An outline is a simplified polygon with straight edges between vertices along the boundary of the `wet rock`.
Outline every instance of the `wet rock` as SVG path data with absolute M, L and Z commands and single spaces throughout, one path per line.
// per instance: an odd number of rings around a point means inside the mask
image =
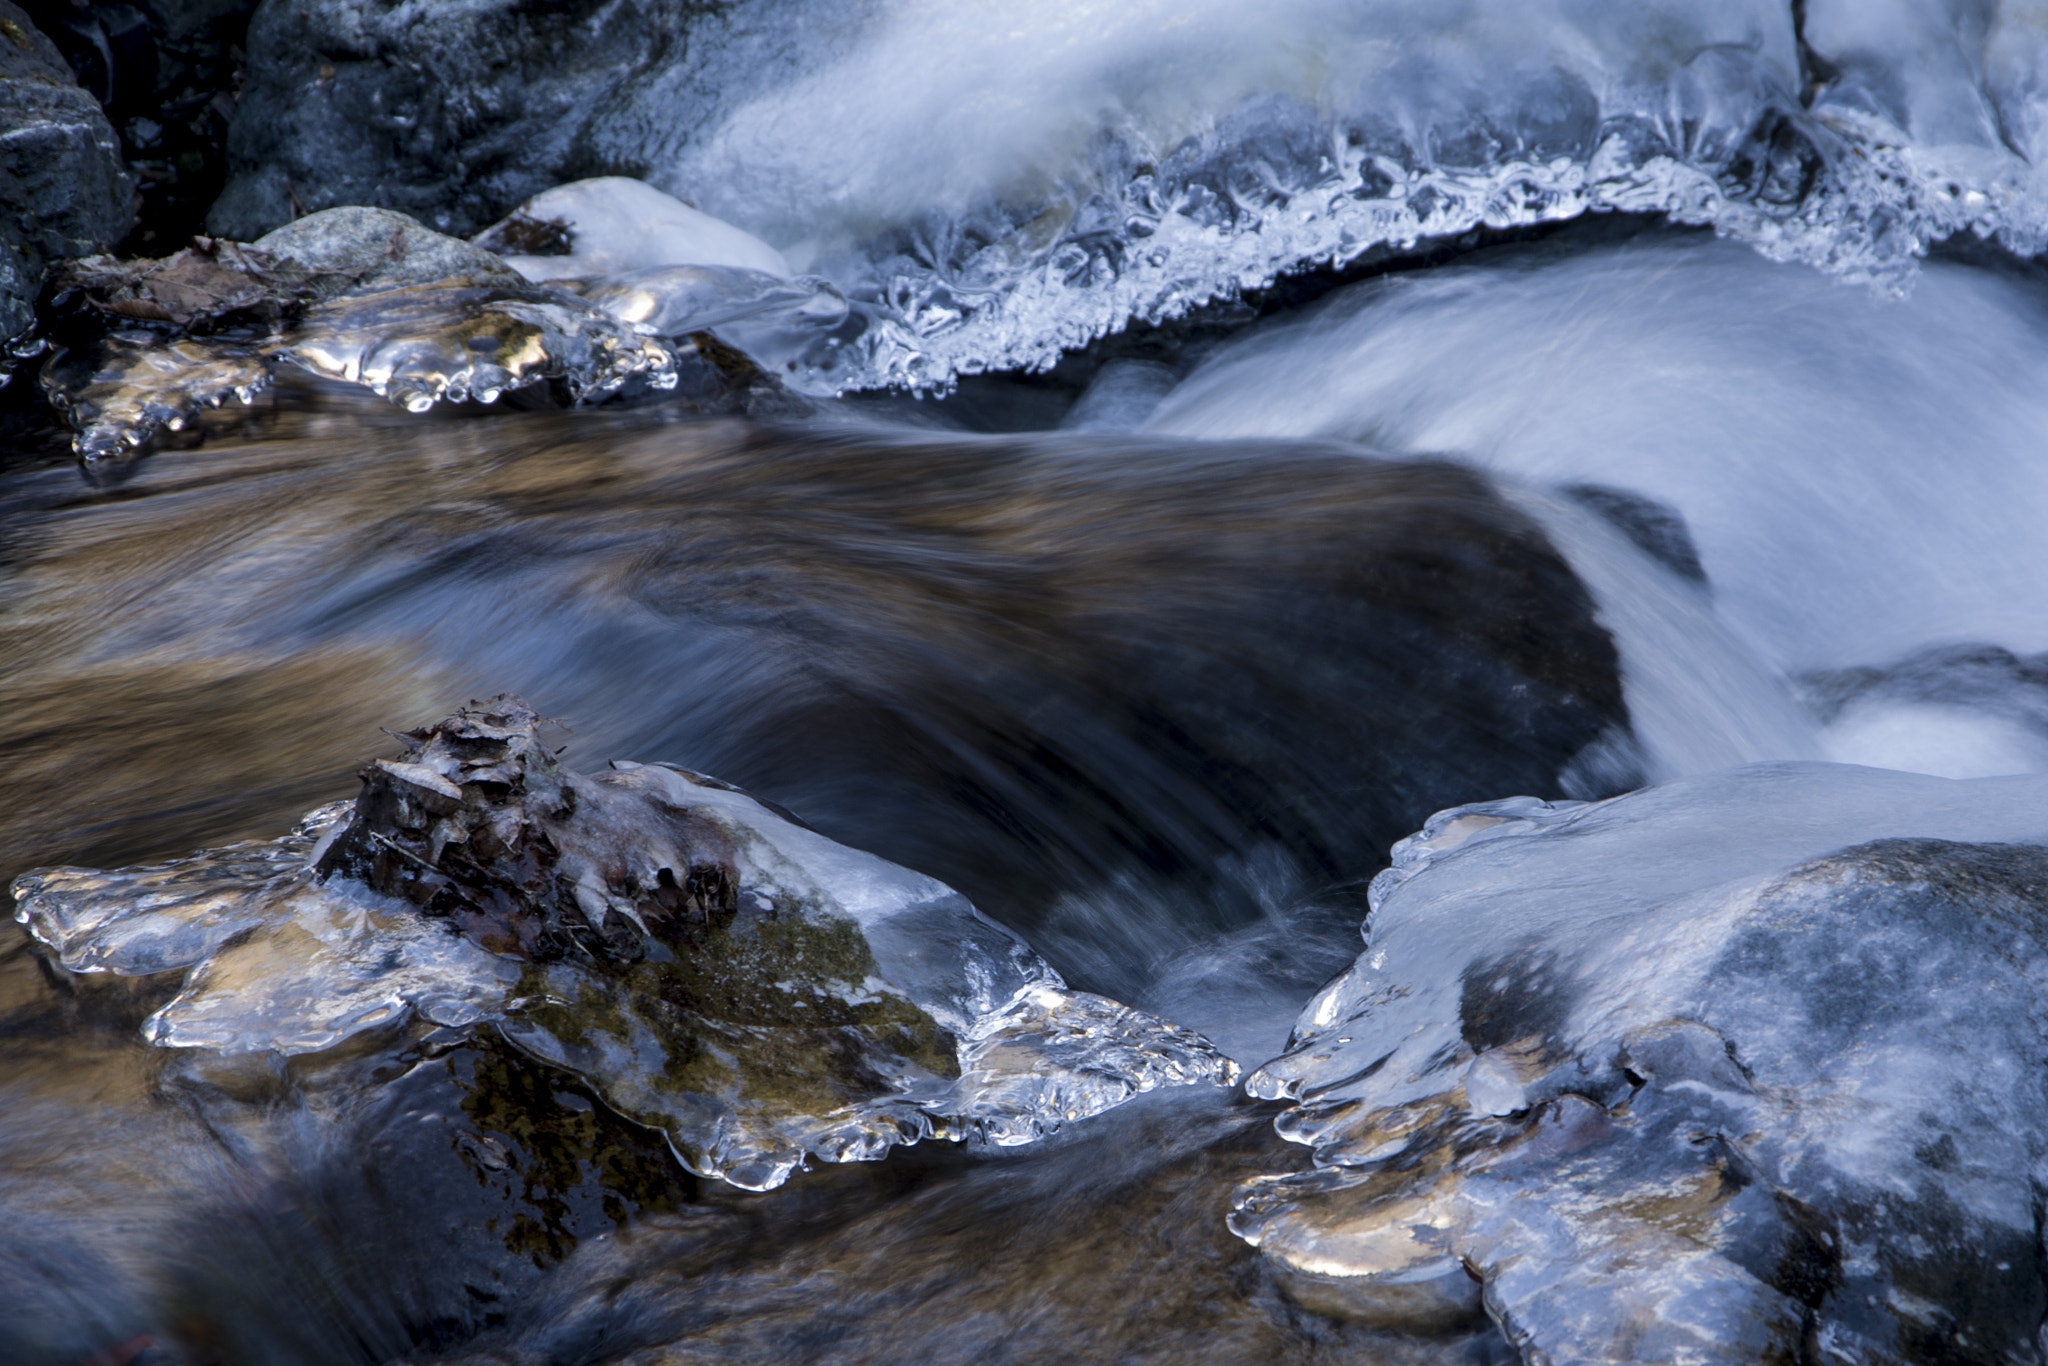
M 164 457 L 138 477 L 176 496 L 17 513 L 0 537 L 25 549 L 8 591 L 35 608 L 6 620 L 21 668 L 4 680 L 7 747 L 51 796 L 4 817 L 20 867 L 32 863 L 141 861 L 235 833 L 280 829 L 312 803 L 305 775 L 337 770 L 333 717 L 350 715 L 369 741 L 360 681 L 470 696 L 499 668 L 588 722 L 577 742 L 601 752 L 668 755 L 788 804 L 832 837 L 941 878 L 1095 990 L 1127 994 L 1132 969 L 1214 930 L 1259 923 L 1270 905 L 1327 904 L 1346 938 L 1388 847 L 1442 806 L 1510 790 L 1559 797 L 1588 747 L 1628 725 L 1613 646 L 1567 562 L 1478 476 L 1448 465 L 1368 459 L 1352 448 L 1143 439 L 859 435 L 674 421 L 659 408 L 456 424 L 411 422 L 375 403 L 342 406 L 198 464 Z M 129 671 L 105 663 L 130 636 L 177 641 L 171 658 Z M 254 705 L 269 735 L 330 736 L 319 758 L 238 732 Z M 252 794 L 276 791 L 266 825 Z M 285 488 L 253 471 L 293 469 Z
M 366 767 L 359 800 L 314 812 L 290 836 L 145 869 L 35 872 L 17 881 L 18 915 L 70 970 L 142 974 L 189 969 L 182 991 L 143 1025 L 153 1043 L 225 1053 L 316 1053 L 412 1018 L 454 1030 L 486 1022 L 530 1057 L 581 1077 L 621 1113 L 661 1131 L 690 1170 L 755 1190 L 779 1184 L 810 1158 L 855 1162 L 928 1137 L 1020 1144 L 1160 1086 L 1233 1082 L 1237 1067 L 1197 1035 L 1099 997 L 1069 991 L 1044 961 L 942 884 L 829 841 L 721 783 L 666 766 L 622 763 L 594 778 L 560 768 L 538 738 L 539 717 L 502 697 L 405 736 L 407 754 Z
M 164 258 L 122 260 L 100 253 L 59 267 L 51 283 L 61 306 L 82 297 L 85 305 L 112 320 L 163 324 L 178 331 L 207 331 L 238 322 L 273 324 L 297 312 L 314 297 L 319 282 L 305 269 L 262 249 L 212 239 L 198 239 L 192 246 Z
M 78 87 L 60 53 L 17 6 L 0 0 L 0 379 L 13 367 L 15 347 L 32 327 L 34 302 L 47 263 L 107 249 L 125 235 L 130 220 L 132 187 L 113 130 L 97 103 Z
M 1683 516 L 1670 506 L 1633 491 L 1597 484 L 1574 484 L 1561 489 L 1565 495 L 1611 523 L 1635 545 L 1683 579 L 1705 586 L 1708 580 L 1695 543 Z
M 404 214 L 376 208 L 342 207 L 309 214 L 263 236 L 251 245 L 310 274 L 314 282 L 312 297 L 322 299 L 357 290 L 387 289 L 459 279 L 471 285 L 517 285 L 525 279 L 494 253 L 431 230 Z
M 1952 781 L 1859 769 L 1786 764 L 1738 770 L 1584 806 L 1515 800 L 1445 811 L 1402 847 L 1375 888 L 1368 950 L 1304 1009 L 1288 1052 L 1250 1077 L 1253 1094 L 1294 1099 L 1280 1132 L 1314 1149 L 1315 1169 L 1241 1187 L 1232 1227 L 1324 1298 L 1364 1317 L 1398 1312 L 1420 1292 L 1482 1281 L 1485 1306 L 1529 1359 L 1590 1362 L 1838 1359 L 1877 1362 L 2038 1362 L 2047 1301 L 2036 1173 L 2048 1149 L 2048 1086 L 2038 1064 L 2048 1033 L 2048 778 Z
M 121 249 L 134 255 L 159 255 L 203 234 L 205 213 L 225 183 L 224 139 L 235 108 L 244 38 L 256 0 L 135 0 L 131 3 L 93 3 L 89 0 L 38 0 L 28 8 L 71 66 L 82 88 L 101 105 L 120 138 L 123 156 L 136 181 L 137 209 L 133 229 Z
M 1956 778 L 2048 771 L 2048 655 L 2022 656 L 1994 645 L 1949 645 L 1930 648 L 1883 667 L 1864 667 L 1812 673 L 1798 681 L 1805 700 L 1825 724 L 1822 739 L 1827 756 L 1837 761 L 1932 773 Z

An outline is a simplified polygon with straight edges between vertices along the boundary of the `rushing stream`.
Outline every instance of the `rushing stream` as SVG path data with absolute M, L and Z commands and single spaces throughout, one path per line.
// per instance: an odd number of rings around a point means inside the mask
M 680 1366 L 701 1362 L 2038 1362 L 2048 1343 L 2048 388 L 2046 12 L 2025 4 L 1531 4 L 1037 5 L 771 0 L 531 32 L 475 70 L 467 8 L 417 18 L 267 0 L 250 27 L 248 81 L 214 244 L 151 266 L 91 257 L 45 294 L 52 352 L 24 370 L 76 437 L 0 452 L 0 878 L 20 907 L 0 942 L 0 1363 L 28 1366 Z M 386 138 L 390 73 L 471 90 L 497 121 L 451 152 L 435 101 Z M 373 203 L 415 215 L 337 219 L 298 210 Z

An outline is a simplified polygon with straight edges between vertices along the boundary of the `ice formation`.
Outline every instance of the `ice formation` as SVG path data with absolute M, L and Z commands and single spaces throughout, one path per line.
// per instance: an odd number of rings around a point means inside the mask
M 1038 365 L 1132 318 L 1159 319 L 1315 262 L 1343 262 L 1422 240 L 1611 211 L 1646 212 L 1713 227 L 1766 253 L 1897 290 L 1931 242 L 1969 232 L 2030 256 L 2048 242 L 2039 73 L 2048 69 L 2048 33 L 2037 4 L 1873 6 L 1861 0 L 1610 5 L 1492 0 L 1450 7 L 1418 0 L 1095 5 L 994 0 L 955 6 L 880 0 L 854 8 L 790 2 L 779 24 L 704 20 L 685 67 L 640 82 L 596 128 L 598 145 L 651 169 L 649 180 L 784 248 L 846 290 L 870 325 L 838 373 L 849 383 L 939 385 L 976 370 Z
M 640 180 L 618 175 L 570 182 L 532 197 L 506 218 L 475 238 L 478 244 L 500 253 L 516 270 L 536 281 L 589 277 L 677 265 L 723 267 L 786 278 L 794 273 L 781 253 L 749 233 L 695 209 Z
M 502 697 L 408 736 L 409 754 L 365 769 L 362 797 L 315 812 L 284 840 L 219 849 L 166 865 L 116 871 L 42 870 L 17 881 L 18 915 L 71 971 L 145 974 L 186 969 L 183 991 L 148 1020 L 144 1033 L 160 1046 L 307 1054 L 412 1017 L 451 1029 L 488 1023 L 533 1058 L 582 1076 L 619 1111 L 664 1132 L 687 1167 L 753 1190 L 778 1185 L 807 1160 L 860 1161 L 929 1136 L 1017 1145 L 1158 1086 L 1234 1082 L 1237 1067 L 1198 1035 L 1100 997 L 1069 991 L 1047 963 L 941 883 L 828 840 L 731 788 L 669 766 L 622 763 L 595 777 L 562 770 L 536 738 L 538 717 Z
M 1253 1094 L 1293 1100 L 1278 1127 L 1315 1151 L 1311 1171 L 1259 1179 L 1240 1189 L 1231 1226 L 1300 1280 L 1304 1295 L 1367 1317 L 1470 1314 L 1480 1299 L 1530 1361 L 2039 1360 L 2038 1328 L 2048 1308 L 2036 1173 L 2048 1150 L 2048 818 L 2048 780 L 2037 777 L 1953 781 L 1850 767 L 1783 763 L 1733 770 L 1586 805 L 1509 800 L 1444 811 L 1402 846 L 1374 886 L 1367 950 L 1301 1012 L 1289 1050 L 1247 1079 Z

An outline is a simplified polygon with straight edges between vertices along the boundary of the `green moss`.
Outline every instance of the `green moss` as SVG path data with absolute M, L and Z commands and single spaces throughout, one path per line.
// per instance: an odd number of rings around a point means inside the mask
M 456 1150 L 481 1185 L 502 1193 L 509 1209 L 496 1228 L 508 1249 L 544 1267 L 567 1257 L 583 1236 L 623 1224 L 640 1213 L 673 1208 L 696 1196 L 695 1178 L 677 1166 L 659 1137 L 609 1111 L 582 1082 L 531 1061 L 495 1040 L 482 1037 L 443 1060 L 462 1095 L 461 1108 L 475 1130 L 455 1135 Z

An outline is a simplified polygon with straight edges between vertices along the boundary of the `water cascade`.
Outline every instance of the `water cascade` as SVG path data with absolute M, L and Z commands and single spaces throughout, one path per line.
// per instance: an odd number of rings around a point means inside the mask
M 37 176 L 0 181 L 0 720 L 0 882 L 14 894 L 0 961 L 0 1361 L 35 1366 L 673 1366 L 699 1362 L 2017 1363 L 2048 1352 L 2041 1166 L 2048 1152 L 2048 317 L 2048 11 L 2029 3 L 1293 0 L 1278 5 L 769 0 L 564 8 L 311 1 L 22 8 L 0 2 L 0 131 L 43 150 Z

